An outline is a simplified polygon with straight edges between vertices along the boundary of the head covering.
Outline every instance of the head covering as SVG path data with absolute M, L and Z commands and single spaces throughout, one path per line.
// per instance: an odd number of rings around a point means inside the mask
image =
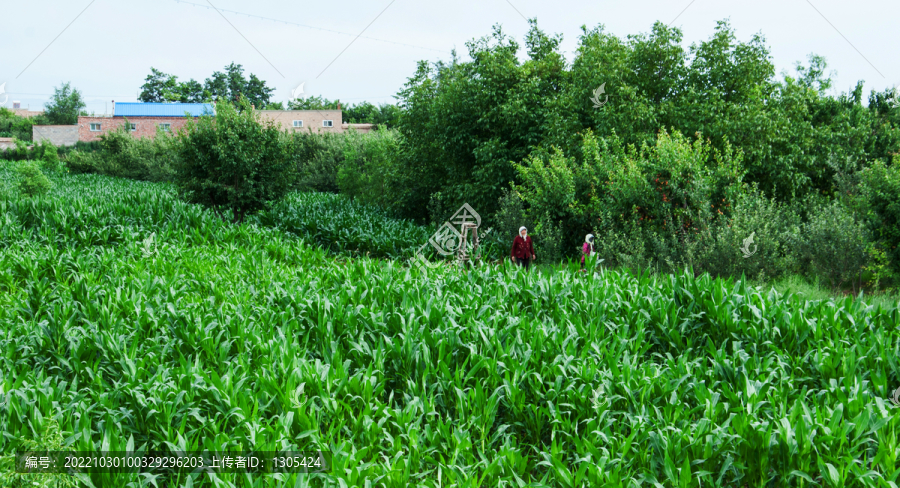
M 594 238 L 593 234 L 587 234 L 585 240 L 586 243 L 591 243 L 592 245 L 592 239 Z
M 523 230 L 527 230 L 525 226 L 523 226 L 519 228 L 519 234 L 520 232 L 520 235 Z

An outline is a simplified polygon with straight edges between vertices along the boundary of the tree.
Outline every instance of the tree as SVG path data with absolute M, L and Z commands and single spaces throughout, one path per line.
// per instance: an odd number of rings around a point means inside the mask
M 268 87 L 265 82 L 251 72 L 249 80 L 245 78 L 243 74 L 244 70 L 240 64 L 232 63 L 225 67 L 225 72 L 214 72 L 211 77 L 206 79 L 204 86 L 205 91 L 209 93 L 210 98 L 216 100 L 227 100 L 235 103 L 242 96 L 246 97 L 251 104 L 257 107 L 265 107 L 269 102 L 274 88 Z
M 55 92 L 50 102 L 45 105 L 45 115 L 52 125 L 76 125 L 79 114 L 84 114 L 83 110 L 86 106 L 81 94 L 77 89 L 71 88 L 70 83 L 66 82 L 60 88 L 55 88 Z
M 182 198 L 189 202 L 201 204 L 210 208 L 224 219 L 224 211 L 231 210 L 234 223 L 242 222 L 245 216 L 264 209 L 287 194 L 295 179 L 296 171 L 279 125 L 270 120 L 261 120 L 258 112 L 250 110 L 250 101 L 242 96 L 235 106 L 226 100 L 219 101 L 215 116 L 201 116 L 197 122 L 189 120 L 184 130 L 178 134 L 178 151 L 181 162 L 176 171 L 174 181 Z
M 151 66 L 151 74 L 147 76 L 141 92 L 139 96 L 140 101 L 146 103 L 158 103 L 178 101 L 181 97 L 179 87 L 176 76 L 164 73 Z
M 179 101 L 183 103 L 201 103 L 211 99 L 210 95 L 199 82 L 191 78 L 189 81 L 180 83 L 178 87 Z
M 329 100 L 321 96 L 312 96 L 304 98 L 300 98 L 288 101 L 288 110 L 336 110 L 339 103 L 339 100 Z
M 269 103 L 274 88 L 267 87 L 264 81 L 259 79 L 256 75 L 251 73 L 249 80 L 244 88 L 244 94 L 252 104 L 259 108 Z

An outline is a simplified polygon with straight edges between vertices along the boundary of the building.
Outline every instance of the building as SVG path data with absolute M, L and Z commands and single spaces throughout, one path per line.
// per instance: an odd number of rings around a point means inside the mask
M 44 114 L 44 111 L 31 111 L 27 108 L 21 108 L 21 102 L 17 101 L 13 102 L 12 112 L 17 116 L 22 117 L 29 118 Z
M 57 147 L 62 146 L 74 146 L 79 139 L 79 125 L 34 125 L 32 128 L 32 140 L 36 143 L 47 140 Z
M 122 103 L 116 104 L 113 100 L 113 116 L 78 116 L 78 140 L 85 142 L 97 141 L 101 135 L 118 128 L 124 127 L 126 119 L 129 125 L 128 129 L 134 137 L 147 137 L 154 138 L 159 130 L 170 132 L 176 132 L 186 125 L 187 117 L 196 119 L 201 115 L 214 115 L 214 105 L 205 103 Z
M 15 148 L 16 147 L 15 140 L 14 138 L 8 138 L 2 137 L 4 138 L 0 138 L 0 151 L 4 151 L 11 148 Z
M 342 112 L 339 110 L 259 110 L 262 119 L 272 120 L 289 132 L 342 133 L 344 130 L 342 119 Z
M 374 129 L 374 124 L 355 124 L 343 123 L 341 110 L 339 105 L 337 110 L 259 110 L 261 118 L 271 120 L 277 123 L 285 130 L 289 132 L 341 133 L 353 129 L 363 133 L 369 132 Z

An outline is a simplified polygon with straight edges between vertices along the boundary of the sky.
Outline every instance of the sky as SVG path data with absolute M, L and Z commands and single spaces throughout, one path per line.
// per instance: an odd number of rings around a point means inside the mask
M 794 65 L 812 53 L 824 56 L 834 74 L 833 94 L 850 91 L 860 79 L 865 81 L 864 95 L 900 84 L 900 2 L 883 0 L 808 0 L 752 1 L 676 0 L 588 1 L 488 0 L 453 2 L 426 0 L 309 1 L 257 0 L 21 0 L 0 5 L 0 46 L 5 46 L 0 62 L 0 105 L 11 107 L 14 100 L 35 111 L 43 108 L 57 86 L 68 81 L 84 95 L 88 112 L 111 112 L 111 102 L 135 102 L 151 67 L 177 76 L 181 82 L 193 78 L 201 82 L 232 62 L 243 65 L 246 77 L 252 72 L 275 88 L 272 101 L 287 101 L 302 82 L 304 96 L 319 95 L 351 104 L 366 100 L 376 104 L 396 102 L 393 97 L 414 73 L 418 61 L 449 60 L 453 48 L 467 61 L 466 41 L 490 35 L 496 23 L 523 46 L 529 18 L 536 17 L 542 31 L 563 36 L 562 49 L 571 62 L 583 24 L 591 28 L 600 24 L 617 37 L 649 32 L 656 20 L 681 28 L 685 47 L 710 38 L 718 20 L 729 20 L 739 40 L 748 42 L 757 32 L 765 38 L 778 74 L 794 72 Z

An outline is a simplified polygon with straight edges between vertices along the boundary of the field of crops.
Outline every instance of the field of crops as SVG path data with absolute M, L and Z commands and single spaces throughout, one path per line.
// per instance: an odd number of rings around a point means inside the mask
M 896 487 L 900 480 L 900 409 L 888 400 L 900 383 L 900 310 L 846 300 L 806 301 L 737 283 L 687 275 L 654 277 L 607 271 L 592 275 L 565 271 L 528 275 L 507 266 L 421 272 L 390 260 L 345 259 L 309 246 L 273 221 L 231 226 L 197 207 L 177 202 L 168 186 L 87 175 L 54 178 L 55 188 L 45 197 L 23 200 L 8 189 L 12 174 L 0 168 L 0 464 L 0 485 L 13 485 L 8 455 L 19 447 L 68 447 L 76 451 L 179 447 L 188 450 L 322 450 L 332 453 L 332 471 L 322 475 L 207 475 L 161 479 L 132 474 L 93 474 L 78 481 L 80 486 L 386 486 L 390 487 L 599 486 L 847 486 Z M 377 221 L 356 227 L 377 233 Z
M 283 201 L 277 204 L 270 210 L 254 217 L 253 221 L 262 225 L 279 229 L 291 234 L 299 236 L 332 252 L 357 256 L 400 258 L 410 258 L 429 238 L 433 229 L 422 227 L 408 221 L 389 218 L 378 208 L 362 205 L 337 194 L 317 193 L 292 193 Z

